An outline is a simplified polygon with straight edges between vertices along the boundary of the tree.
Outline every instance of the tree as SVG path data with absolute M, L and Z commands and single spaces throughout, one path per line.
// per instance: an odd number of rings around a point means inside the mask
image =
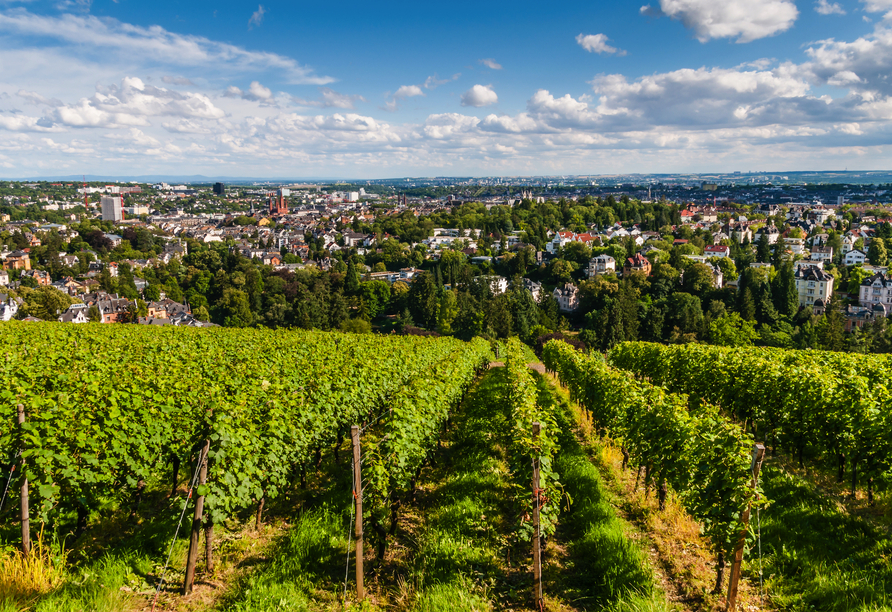
M 360 288 L 360 278 L 353 259 L 351 258 L 348 263 L 346 275 L 344 281 L 344 290 L 347 295 L 357 295 Z
M 687 268 L 684 273 L 684 287 L 687 292 L 702 297 L 713 288 L 714 278 L 712 268 L 706 264 L 696 263 Z
M 253 324 L 254 318 L 250 305 L 247 293 L 233 288 L 229 288 L 224 291 L 223 295 L 217 305 L 223 325 L 229 327 L 247 327 Z
M 841 351 L 845 350 L 845 319 L 843 314 L 840 300 L 836 294 L 833 294 L 818 325 L 818 337 L 822 346 L 825 350 L 836 351 Z
M 432 330 L 436 328 L 439 305 L 438 294 L 438 289 L 430 272 L 424 272 L 415 279 L 409 291 L 408 298 L 409 309 L 415 322 L 427 329 Z
M 99 309 L 95 304 L 89 307 L 87 316 L 90 322 L 98 323 L 102 323 L 102 317 L 101 313 Z
M 453 333 L 452 325 L 459 312 L 455 290 L 443 290 L 438 303 L 437 326 L 438 333 L 445 335 L 449 335 Z
M 724 346 L 743 346 L 750 345 L 759 335 L 755 330 L 755 322 L 744 320 L 739 313 L 731 312 L 712 321 L 709 326 L 710 335 L 710 339 L 713 344 Z
M 769 240 L 767 234 L 762 232 L 757 243 L 757 261 L 766 263 L 769 262 L 771 255 L 771 250 Z
M 878 237 L 873 239 L 868 250 L 868 258 L 873 265 L 881 266 L 885 266 L 888 260 L 887 250 L 883 238 Z

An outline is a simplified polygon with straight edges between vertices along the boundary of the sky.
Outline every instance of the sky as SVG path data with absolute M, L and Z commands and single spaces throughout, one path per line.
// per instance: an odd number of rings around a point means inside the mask
M 83 174 L 126 176 L 156 174 L 275 178 L 380 178 L 410 176 L 505 176 L 699 172 L 892 169 L 892 0 L 735 0 L 565 1 L 554 5 L 526 2 L 293 2 L 276 0 L 227 2 L 153 0 L 0 0 L 0 175 L 7 178 Z

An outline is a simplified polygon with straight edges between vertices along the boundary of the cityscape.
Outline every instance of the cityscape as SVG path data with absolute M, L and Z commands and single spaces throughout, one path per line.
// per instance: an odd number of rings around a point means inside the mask
M 0 612 L 863 612 L 892 611 L 892 88 L 892 0 L 657 0 L 634 3 L 338 3 L 76 0 L 0 0 Z

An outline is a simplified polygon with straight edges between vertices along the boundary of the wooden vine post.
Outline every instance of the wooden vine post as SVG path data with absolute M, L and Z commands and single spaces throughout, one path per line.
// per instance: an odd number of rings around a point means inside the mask
M 730 612 L 736 610 L 738 590 L 743 554 L 751 509 L 751 502 L 744 512 L 742 518 L 744 526 L 740 534 L 739 539 L 735 547 L 734 552 L 729 579 L 729 585 L 727 597 L 727 611 Z M 759 474 L 763 460 L 765 451 L 765 446 L 761 444 L 757 444 L 753 446 L 752 455 L 752 461 L 751 465 L 752 477 L 751 486 L 755 492 L 757 486 Z
M 542 584 L 541 548 L 540 525 L 540 507 L 541 501 L 540 480 L 539 461 L 534 459 L 533 464 L 532 482 L 533 496 L 533 514 L 532 518 L 533 534 L 533 561 L 535 605 L 536 610 L 544 610 L 544 601 Z M 532 425 L 532 443 L 534 450 L 539 442 L 541 431 L 541 424 L 535 421 Z
M 27 476 L 25 470 L 25 460 L 23 455 L 21 460 L 22 480 L 20 495 L 21 542 L 21 548 L 23 555 L 28 556 L 31 548 L 30 535 L 29 504 L 29 486 Z M 25 413 L 23 404 L 17 404 L 19 430 L 21 435 L 25 421 Z
M 361 603 L 364 599 L 363 552 L 363 537 L 362 492 L 360 435 L 359 426 L 353 425 L 351 431 L 353 450 L 353 472 L 354 480 L 353 493 L 355 500 L 355 538 L 356 542 L 355 555 L 357 599 Z
M 183 595 L 187 595 L 191 593 L 193 588 L 195 573 L 195 569 L 199 552 L 199 542 L 203 519 L 203 511 L 205 496 L 200 494 L 196 500 L 191 531 L 189 552 L 188 553 L 185 578 L 183 588 Z M 208 456 L 210 444 L 210 440 L 205 440 L 200 455 L 201 461 L 199 469 L 199 486 L 205 485 L 207 481 L 208 463 Z

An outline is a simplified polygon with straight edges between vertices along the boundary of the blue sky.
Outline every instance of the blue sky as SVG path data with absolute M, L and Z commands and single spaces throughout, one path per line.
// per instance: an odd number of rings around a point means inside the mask
M 202 174 L 218 176 L 375 178 L 411 175 L 502 175 L 892 168 L 892 0 L 653 0 L 649 2 L 563 2 L 558 6 L 518 2 L 383 3 L 189 2 L 118 0 L 0 1 L 0 177 L 69 174 Z

